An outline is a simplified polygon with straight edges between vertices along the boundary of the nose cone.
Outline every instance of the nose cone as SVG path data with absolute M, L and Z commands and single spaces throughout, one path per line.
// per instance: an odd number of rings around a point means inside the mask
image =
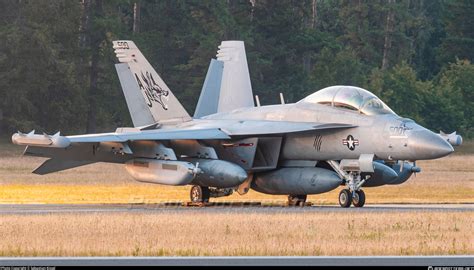
M 420 159 L 434 159 L 443 157 L 448 155 L 454 151 L 453 147 L 445 140 L 436 134 L 428 130 L 425 129 L 421 130 L 413 131 L 408 138 L 408 142 L 409 146 L 413 151 L 415 160 Z

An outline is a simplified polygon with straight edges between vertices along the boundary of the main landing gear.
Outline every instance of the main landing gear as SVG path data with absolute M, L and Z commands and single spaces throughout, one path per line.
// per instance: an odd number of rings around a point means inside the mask
M 288 205 L 291 206 L 304 206 L 307 198 L 307 195 L 289 195 L 288 198 Z
M 210 191 L 208 187 L 204 187 L 196 185 L 193 185 L 190 192 L 190 198 L 192 203 L 205 203 L 209 202 L 210 195 Z
M 192 203 L 208 203 L 210 198 L 215 198 L 227 196 L 231 195 L 233 193 L 233 189 L 231 188 L 220 188 L 208 187 L 196 185 L 193 185 L 190 191 L 190 198 Z
M 340 206 L 346 208 L 350 207 L 351 203 L 356 207 L 363 207 L 365 203 L 365 194 L 363 190 L 361 189 L 354 192 L 352 192 L 348 189 L 344 189 L 340 191 L 339 196 L 339 202 Z

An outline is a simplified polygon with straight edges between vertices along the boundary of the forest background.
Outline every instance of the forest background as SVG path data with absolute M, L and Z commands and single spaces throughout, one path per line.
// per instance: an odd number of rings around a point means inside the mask
M 474 138 L 474 0 L 300 0 L 296 1 L 276 0 L 158 0 L 0 0 L 0 134 L 9 135 L 13 132 L 34 130 L 50 133 L 60 130 L 67 135 L 74 133 L 112 131 L 119 126 L 131 126 L 131 121 L 114 66 L 116 61 L 112 46 L 112 40 L 133 40 L 192 116 L 210 62 L 222 40 L 244 40 L 254 94 L 259 95 L 262 105 L 279 103 L 279 92 L 283 93 L 288 102 L 295 102 L 323 87 L 334 85 L 353 85 L 365 88 L 377 95 L 401 116 L 411 118 L 436 132 L 440 130 L 447 132 L 457 131 L 465 137 Z

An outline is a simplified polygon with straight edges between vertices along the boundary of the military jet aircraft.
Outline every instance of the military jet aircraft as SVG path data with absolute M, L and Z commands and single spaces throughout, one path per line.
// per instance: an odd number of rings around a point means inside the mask
M 251 189 L 268 194 L 288 195 L 289 205 L 304 205 L 308 194 L 319 194 L 344 186 L 339 195 L 339 204 L 343 207 L 362 207 L 365 202 L 365 194 L 362 188 L 401 184 L 409 179 L 412 174 L 421 171 L 414 161 L 441 158 L 453 152 L 453 148 L 446 138 L 432 132 L 409 119 L 399 116 L 371 92 L 358 87 L 341 85 L 324 88 L 295 103 L 288 104 L 282 99 L 282 104 L 263 106 L 254 102 L 243 41 L 222 41 L 216 58 L 211 61 L 194 116 L 190 116 L 164 82 L 132 41 L 114 41 L 113 45 L 118 61 L 116 68 L 133 122 L 134 127 L 118 128 L 115 132 L 69 136 L 37 134 L 33 131 L 27 134 L 19 132 L 12 135 L 13 143 L 27 146 L 23 154 L 50 158 L 33 172 L 41 175 L 98 162 L 122 163 L 129 174 L 138 181 L 167 185 L 192 185 L 189 199 L 193 202 L 208 202 L 209 198 L 229 195 L 236 191 L 242 196 Z M 449 140 L 460 144 L 461 137 Z

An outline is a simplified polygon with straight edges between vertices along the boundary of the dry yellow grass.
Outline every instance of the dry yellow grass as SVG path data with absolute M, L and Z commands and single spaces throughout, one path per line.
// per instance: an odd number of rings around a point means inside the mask
M 474 213 L 436 212 L 341 213 L 337 212 L 324 213 L 306 212 L 280 213 L 240 213 L 231 211 L 223 213 L 205 213 L 197 211 L 157 213 L 55 214 L 26 216 L 20 215 L 4 215 L 0 220 L 0 256 L 197 256 L 290 255 L 437 255 L 474 254 L 472 228 Z
M 136 182 L 127 174 L 122 166 L 117 164 L 104 164 L 100 163 L 61 172 L 40 176 L 30 173 L 45 159 L 29 157 L 20 157 L 21 148 L 9 146 L 3 146 L 0 158 L 0 203 L 154 203 L 168 201 L 189 201 L 189 187 L 174 187 Z M 474 155 L 453 155 L 442 159 L 427 161 L 421 161 L 416 164 L 422 168 L 422 172 L 402 185 L 371 188 L 366 188 L 367 203 L 474 203 Z M 227 197 L 212 200 L 216 201 L 241 201 L 286 202 L 286 196 L 272 196 L 251 191 L 243 197 L 237 194 Z M 316 204 L 336 204 L 338 189 L 329 193 L 309 196 L 308 200 Z
M 473 212 L 321 212 L 306 211 L 302 212 L 241 212 L 234 209 L 219 213 L 205 212 L 200 209 L 192 209 L 187 211 L 180 211 L 128 213 L 84 213 L 29 215 L 2 215 L 0 219 L 0 256 L 177 256 L 288 255 L 446 255 L 474 253 L 472 229 L 474 218 Z M 120 165 L 98 164 L 44 176 L 34 175 L 30 172 L 44 160 L 39 158 L 19 157 L 19 149 L 10 146 L 0 155 L 0 203 L 105 203 L 154 202 L 188 200 L 189 187 L 171 187 L 134 182 Z M 455 155 L 441 160 L 418 162 L 424 171 L 403 185 L 377 188 L 367 188 L 368 203 L 405 203 L 474 202 L 474 156 L 464 155 Z M 234 195 L 230 197 L 215 199 L 222 201 L 286 201 L 286 196 L 272 196 L 251 192 L 245 196 Z M 310 196 L 309 200 L 318 204 L 337 203 L 337 190 L 326 194 Z

